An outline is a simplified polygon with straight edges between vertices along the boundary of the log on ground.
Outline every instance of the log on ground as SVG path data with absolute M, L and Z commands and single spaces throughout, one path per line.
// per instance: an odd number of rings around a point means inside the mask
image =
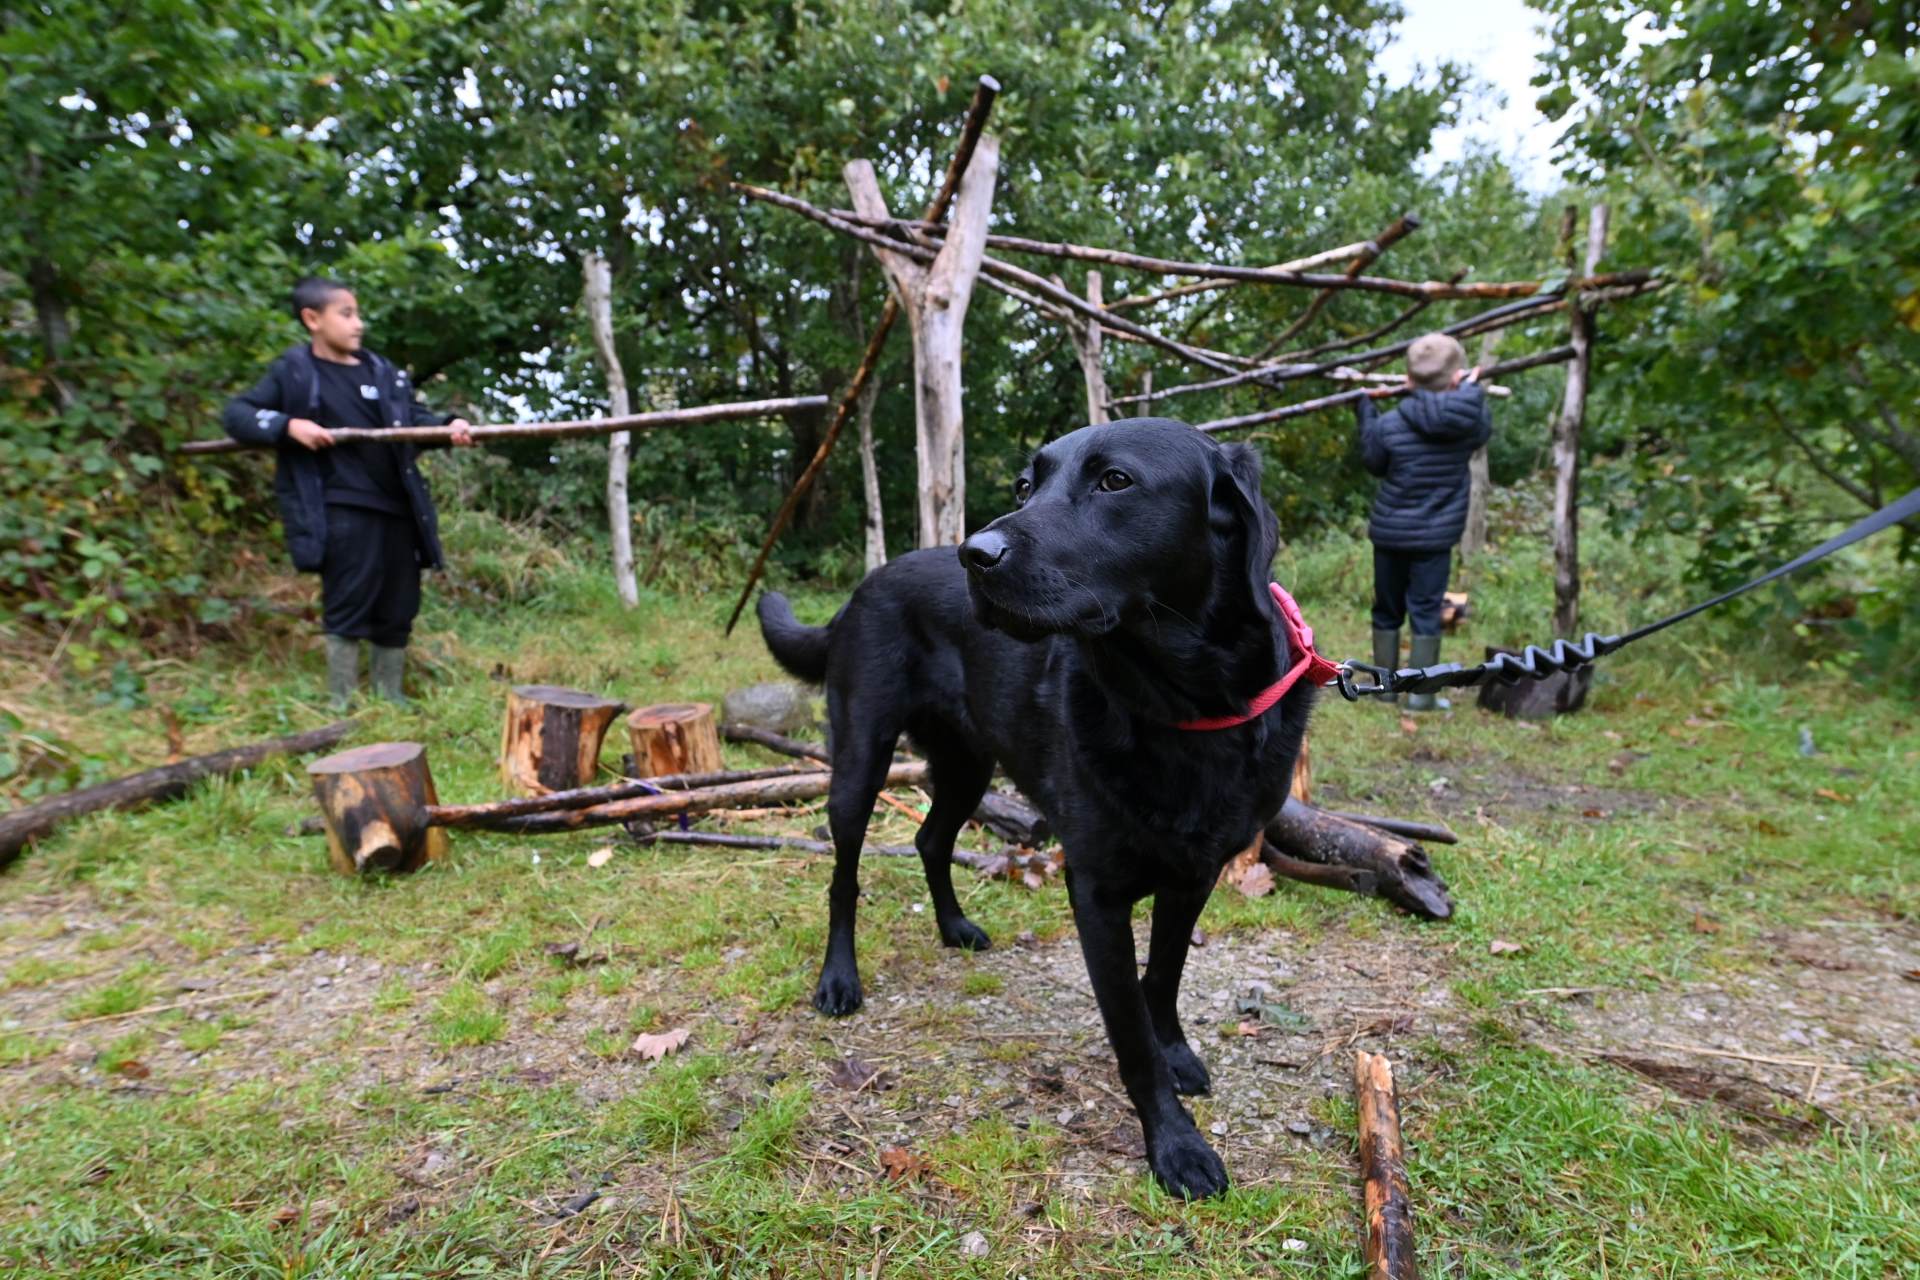
M 446 832 L 430 827 L 425 811 L 438 800 L 424 748 L 419 742 L 374 743 L 328 756 L 307 766 L 325 825 L 330 859 L 336 871 L 350 875 L 376 871 L 410 872 L 447 855 Z
M 1392 1067 L 1387 1057 L 1362 1051 L 1355 1053 L 1355 1079 L 1360 1161 L 1364 1187 L 1365 1223 L 1364 1254 L 1368 1280 L 1417 1280 L 1411 1204 Z
M 579 690 L 550 685 L 527 685 L 511 688 L 506 704 L 501 751 L 501 771 L 506 786 L 517 793 L 534 795 L 583 787 L 595 777 L 603 738 L 615 717 L 625 710 L 624 704 Z
M 1265 859 L 1275 874 L 1387 899 L 1409 913 L 1433 919 L 1448 919 L 1453 910 L 1446 884 L 1433 869 L 1424 849 L 1381 829 L 1354 822 L 1290 798 L 1264 832 L 1268 849 L 1279 857 Z M 1331 876 L 1321 871 L 1302 876 L 1300 863 L 1356 873 L 1350 876 Z
M 719 809 L 788 803 L 827 795 L 831 785 L 831 773 L 824 771 L 643 796 L 589 807 L 495 819 L 473 824 L 484 829 L 527 834 L 564 831 L 629 822 L 662 815 L 697 814 Z M 890 787 L 925 784 L 929 767 L 923 762 L 894 763 L 884 784 Z
M 61 822 L 102 810 L 129 809 L 178 797 L 197 780 L 235 773 L 275 756 L 304 754 L 337 746 L 352 730 L 354 722 L 343 720 L 314 730 L 198 756 L 50 798 L 0 815 L 0 869 L 10 864 L 27 843 L 41 838 Z

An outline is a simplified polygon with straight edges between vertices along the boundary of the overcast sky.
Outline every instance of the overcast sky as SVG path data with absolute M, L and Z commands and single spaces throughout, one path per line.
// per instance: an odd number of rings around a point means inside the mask
M 1494 94 L 1470 108 L 1460 127 L 1435 134 L 1432 163 L 1436 166 L 1458 157 L 1470 140 L 1485 141 L 1509 160 L 1522 183 L 1539 192 L 1557 185 L 1550 154 L 1558 129 L 1533 108 L 1536 91 L 1528 83 L 1535 70 L 1535 56 L 1547 43 L 1536 30 L 1543 18 L 1520 0 L 1476 0 L 1471 5 L 1455 0 L 1401 0 L 1406 13 L 1396 39 L 1381 58 L 1382 69 L 1397 83 L 1404 83 L 1439 61 L 1450 60 L 1466 65 L 1491 86 Z

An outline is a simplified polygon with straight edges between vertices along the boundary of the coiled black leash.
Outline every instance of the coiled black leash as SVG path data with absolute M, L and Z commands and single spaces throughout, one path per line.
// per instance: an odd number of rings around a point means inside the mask
M 1920 514 L 1920 489 L 1916 489 L 1794 560 L 1729 591 L 1620 636 L 1603 636 L 1589 631 L 1580 641 L 1555 640 L 1549 648 L 1528 645 L 1521 654 L 1503 654 L 1473 667 L 1450 663 L 1421 668 L 1390 669 L 1356 661 L 1341 663 L 1336 681 L 1343 696 L 1353 702 L 1365 697 L 1386 697 L 1476 686 L 1494 679 L 1511 686 L 1523 679 L 1538 680 L 1578 668 L 1788 574 L 1844 548 Z M 1372 677 L 1372 683 L 1357 683 L 1355 675 Z

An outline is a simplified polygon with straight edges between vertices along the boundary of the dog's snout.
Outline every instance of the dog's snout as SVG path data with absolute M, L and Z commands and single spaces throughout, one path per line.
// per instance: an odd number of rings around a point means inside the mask
M 988 528 L 977 533 L 963 543 L 961 549 L 963 562 L 970 571 L 983 572 L 991 570 L 1003 562 L 1008 552 L 1010 544 L 1005 536 Z

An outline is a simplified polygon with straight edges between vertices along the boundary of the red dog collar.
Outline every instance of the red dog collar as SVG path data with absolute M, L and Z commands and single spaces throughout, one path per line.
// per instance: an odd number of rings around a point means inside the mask
M 1256 719 L 1270 709 L 1305 675 L 1316 685 L 1333 684 L 1338 672 L 1338 665 L 1320 655 L 1313 648 L 1313 632 L 1305 622 L 1298 605 L 1287 591 L 1277 583 L 1271 583 L 1269 589 L 1278 610 L 1290 652 L 1301 655 L 1289 670 L 1255 697 L 1244 714 L 1194 719 L 1175 723 L 1175 728 L 1190 731 L 1215 731 L 1234 727 Z

